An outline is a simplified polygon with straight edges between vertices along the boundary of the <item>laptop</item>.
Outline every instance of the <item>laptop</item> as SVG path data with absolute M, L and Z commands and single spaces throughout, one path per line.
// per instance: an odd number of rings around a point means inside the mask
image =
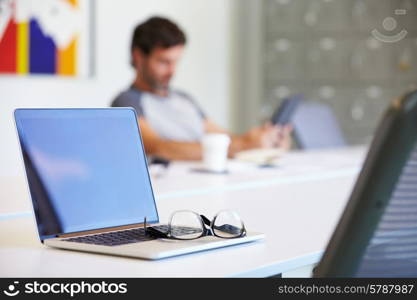
M 417 277 L 417 126 L 417 91 L 407 94 L 403 97 L 393 102 L 382 119 L 369 150 L 366 160 L 345 209 L 320 262 L 314 271 L 314 277 Z
M 242 237 L 229 239 L 207 236 L 193 240 L 173 240 L 159 239 L 145 234 L 144 224 L 162 230 L 167 226 L 159 223 L 158 212 L 152 188 L 136 114 L 133 108 L 103 108 L 99 109 L 17 109 L 14 115 L 39 235 L 41 242 L 48 246 L 66 249 L 133 257 L 152 260 L 255 241 L 265 237 L 260 233 L 248 232 Z

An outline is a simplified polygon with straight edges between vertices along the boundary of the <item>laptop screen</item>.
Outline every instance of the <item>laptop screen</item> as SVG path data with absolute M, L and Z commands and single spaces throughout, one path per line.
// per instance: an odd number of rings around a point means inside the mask
M 145 216 L 149 222 L 158 222 L 158 217 L 144 152 L 134 110 L 127 108 L 107 109 L 18 109 L 15 113 L 16 123 L 24 159 L 26 171 L 39 232 L 42 240 L 60 234 L 139 223 L 143 223 Z

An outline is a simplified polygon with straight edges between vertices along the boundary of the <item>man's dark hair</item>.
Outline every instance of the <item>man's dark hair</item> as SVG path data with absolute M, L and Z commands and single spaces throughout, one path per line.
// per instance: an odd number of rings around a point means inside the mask
M 176 24 L 169 20 L 165 18 L 159 17 L 151 17 L 151 18 L 137 26 L 134 31 L 131 45 L 131 49 L 132 53 L 135 48 L 140 49 L 144 54 L 149 55 L 154 48 L 158 47 L 167 48 L 179 45 L 184 45 L 186 42 L 186 37 L 183 31 Z

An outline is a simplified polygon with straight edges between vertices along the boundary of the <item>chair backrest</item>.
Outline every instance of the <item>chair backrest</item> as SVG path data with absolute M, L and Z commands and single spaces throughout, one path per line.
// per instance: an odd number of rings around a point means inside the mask
M 366 160 L 344 212 L 332 236 L 321 261 L 314 271 L 314 276 L 319 277 L 417 277 L 417 92 L 413 92 L 394 102 L 389 108 L 379 126 L 367 156 Z
M 294 134 L 297 144 L 303 149 L 308 150 L 313 149 L 334 148 L 346 146 L 346 143 L 341 129 L 339 123 L 330 107 L 326 104 L 310 101 L 303 101 L 298 107 L 293 117 L 292 122 L 294 129 Z

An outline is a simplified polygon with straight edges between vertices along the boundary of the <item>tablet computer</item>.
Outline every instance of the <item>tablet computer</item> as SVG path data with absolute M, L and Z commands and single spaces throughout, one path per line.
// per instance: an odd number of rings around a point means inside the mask
M 284 99 L 283 101 L 277 108 L 273 114 L 271 118 L 271 123 L 274 125 L 285 125 L 290 123 L 293 116 L 298 106 L 304 99 L 303 95 L 301 94 L 297 94 Z

